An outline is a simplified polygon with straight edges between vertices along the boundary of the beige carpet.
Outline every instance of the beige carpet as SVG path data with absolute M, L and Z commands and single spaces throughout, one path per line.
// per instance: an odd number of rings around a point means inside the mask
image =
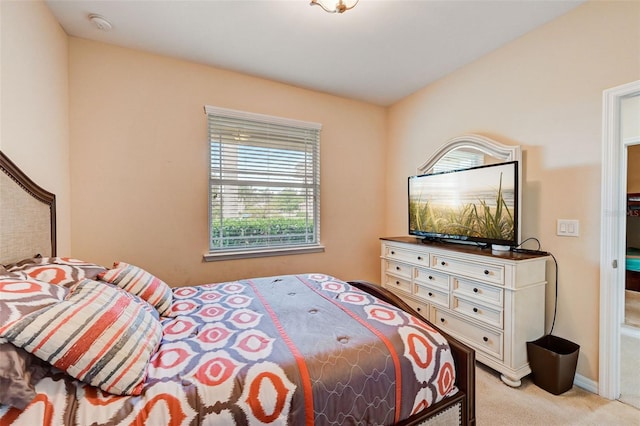
M 517 425 L 541 425 L 550 426 L 557 425 L 640 426 L 640 410 L 620 402 L 608 400 L 574 386 L 571 390 L 557 396 L 547 392 L 537 386 L 526 376 L 520 388 L 511 388 L 501 381 L 498 373 L 478 363 L 476 370 L 476 417 L 478 426 Z
M 640 327 L 640 292 L 625 290 L 625 324 L 633 326 Z
M 621 380 L 620 387 L 621 393 L 620 400 L 627 404 L 640 408 L 640 339 L 637 330 L 640 326 L 640 292 L 625 290 L 625 324 L 622 331 L 621 338 Z M 625 332 L 625 330 L 632 330 L 632 332 Z
M 621 375 L 620 388 L 621 393 L 620 397 L 620 401 L 640 409 L 640 338 L 635 335 L 625 333 L 624 328 L 621 337 L 621 360 L 620 371 Z

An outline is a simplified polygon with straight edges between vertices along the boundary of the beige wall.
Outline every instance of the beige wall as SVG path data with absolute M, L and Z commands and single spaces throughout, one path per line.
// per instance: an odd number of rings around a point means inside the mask
M 632 145 L 627 148 L 627 160 L 628 164 L 627 177 L 627 192 L 632 193 L 636 193 L 640 192 L 640 94 L 632 97 L 626 98 L 621 101 L 621 131 L 623 140 Z
M 627 173 L 627 193 L 640 193 L 640 144 L 636 144 L 628 147 L 627 150 L 628 172 Z M 640 141 L 640 138 L 637 139 Z
M 395 105 L 390 109 L 388 155 L 386 234 L 401 234 L 405 232 L 406 199 L 405 192 L 406 176 L 414 173 L 418 164 L 447 139 L 466 133 L 478 133 L 508 144 L 522 144 L 524 162 L 523 237 L 538 237 L 544 249 L 554 253 L 559 263 L 559 295 L 558 314 L 554 333 L 581 345 L 578 373 L 596 382 L 598 378 L 598 360 L 601 132 L 603 89 L 640 79 L 640 2 L 598 2 L 586 3 L 573 11 L 503 47 L 414 94 Z M 580 234 L 578 238 L 555 236 L 557 218 L 580 220 Z M 553 262 L 548 262 L 547 331 L 551 325 L 554 295 Z
M 32 1 L 15 2 L 0 1 L 0 41 L 0 149 L 30 177 L 47 190 L 57 194 L 57 225 L 58 247 L 60 253 L 69 254 L 71 250 L 70 225 L 69 127 L 68 104 L 68 38 L 44 3 Z
M 623 99 L 621 103 L 621 109 L 622 139 L 633 145 L 627 147 L 627 193 L 640 193 L 640 95 L 635 96 Z M 626 247 L 640 248 L 640 216 L 627 216 L 627 235 Z
M 383 223 L 384 146 L 386 131 L 386 110 L 380 107 L 305 90 L 214 68 L 75 38 L 70 38 L 70 88 L 72 206 L 73 220 L 73 256 L 107 265 L 117 260 L 124 260 L 149 269 L 172 285 L 178 286 L 277 274 L 319 271 L 350 279 L 377 280 L 379 275 L 379 238 Z M 321 241 L 327 250 L 322 253 L 203 263 L 202 256 L 208 249 L 207 233 L 208 149 L 204 104 L 321 123 Z

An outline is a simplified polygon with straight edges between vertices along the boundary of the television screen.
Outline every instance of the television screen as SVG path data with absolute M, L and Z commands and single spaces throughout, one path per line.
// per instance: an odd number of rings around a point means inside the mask
M 518 245 L 518 214 L 519 204 L 518 161 L 514 161 L 446 172 L 414 176 L 408 178 L 409 212 L 409 234 L 434 239 L 448 239 L 498 245 L 513 246 Z

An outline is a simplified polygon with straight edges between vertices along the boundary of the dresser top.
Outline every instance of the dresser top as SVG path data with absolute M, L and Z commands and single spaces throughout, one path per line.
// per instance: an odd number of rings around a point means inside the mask
M 478 255 L 509 260 L 525 260 L 546 257 L 546 255 L 524 253 L 520 253 L 509 251 L 492 251 L 490 246 L 484 247 L 478 245 L 450 242 L 424 240 L 418 237 L 404 236 L 396 237 L 381 237 L 380 240 L 412 244 L 420 247 L 427 248 L 443 249 L 461 253 Z

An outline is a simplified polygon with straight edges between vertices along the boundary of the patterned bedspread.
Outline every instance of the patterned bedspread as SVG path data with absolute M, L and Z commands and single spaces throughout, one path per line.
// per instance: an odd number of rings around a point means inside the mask
M 24 411 L 0 405 L 0 424 L 45 425 L 69 424 L 80 425 L 126 424 L 177 425 L 283 424 L 298 425 L 393 424 L 454 393 L 455 370 L 450 350 L 445 339 L 425 323 L 343 282 L 321 273 L 263 278 L 173 289 L 172 317 L 161 317 L 162 339 L 149 364 L 142 392 L 139 396 L 116 396 L 71 378 L 57 369 L 37 384 L 38 395 Z

